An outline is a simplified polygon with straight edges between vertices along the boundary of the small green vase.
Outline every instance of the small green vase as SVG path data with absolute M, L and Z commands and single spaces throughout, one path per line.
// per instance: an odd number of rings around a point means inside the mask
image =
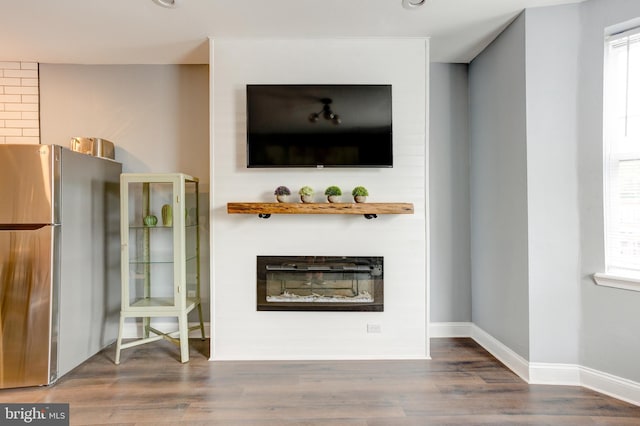
M 162 206 L 162 221 L 164 226 L 172 226 L 173 217 L 172 216 L 172 206 L 168 204 L 166 204 Z
M 143 222 L 145 226 L 156 226 L 158 220 L 156 216 L 152 215 L 148 215 L 143 218 Z

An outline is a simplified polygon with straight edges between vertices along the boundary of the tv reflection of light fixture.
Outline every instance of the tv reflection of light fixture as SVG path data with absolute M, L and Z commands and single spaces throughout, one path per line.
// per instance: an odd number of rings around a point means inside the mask
M 426 2 L 426 0 L 402 0 L 402 6 L 407 9 L 412 9 L 417 8 L 424 5 Z
M 181 0 L 152 0 L 154 3 L 160 6 L 167 8 L 174 8 L 178 6 Z
M 317 123 L 321 115 L 323 117 L 327 120 L 330 120 L 333 124 L 338 125 L 341 123 L 341 119 L 339 115 L 335 114 L 331 109 L 330 104 L 332 103 L 332 99 L 328 98 L 323 98 L 319 100 L 322 102 L 323 106 L 322 110 L 319 112 L 314 112 L 309 115 L 308 120 L 312 123 Z

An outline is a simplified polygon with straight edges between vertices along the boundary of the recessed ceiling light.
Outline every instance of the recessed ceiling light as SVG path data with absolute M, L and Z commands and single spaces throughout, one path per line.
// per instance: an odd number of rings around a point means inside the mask
M 180 2 L 180 0 L 152 0 L 154 3 L 160 6 L 168 8 L 173 8 L 177 7 Z
M 407 9 L 412 9 L 417 8 L 424 5 L 426 2 L 426 0 L 402 0 L 402 6 Z

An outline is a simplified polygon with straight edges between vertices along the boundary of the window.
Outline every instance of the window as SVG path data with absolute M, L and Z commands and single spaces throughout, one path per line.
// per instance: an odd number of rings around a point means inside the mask
M 604 119 L 605 242 L 606 268 L 606 275 L 629 278 L 640 290 L 640 219 L 640 27 L 608 37 L 605 43 Z

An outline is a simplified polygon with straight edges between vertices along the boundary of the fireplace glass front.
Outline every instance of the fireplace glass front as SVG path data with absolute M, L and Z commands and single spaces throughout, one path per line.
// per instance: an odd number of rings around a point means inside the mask
M 291 311 L 383 311 L 383 257 L 298 256 L 257 256 L 257 310 L 262 311 L 284 310 Z

